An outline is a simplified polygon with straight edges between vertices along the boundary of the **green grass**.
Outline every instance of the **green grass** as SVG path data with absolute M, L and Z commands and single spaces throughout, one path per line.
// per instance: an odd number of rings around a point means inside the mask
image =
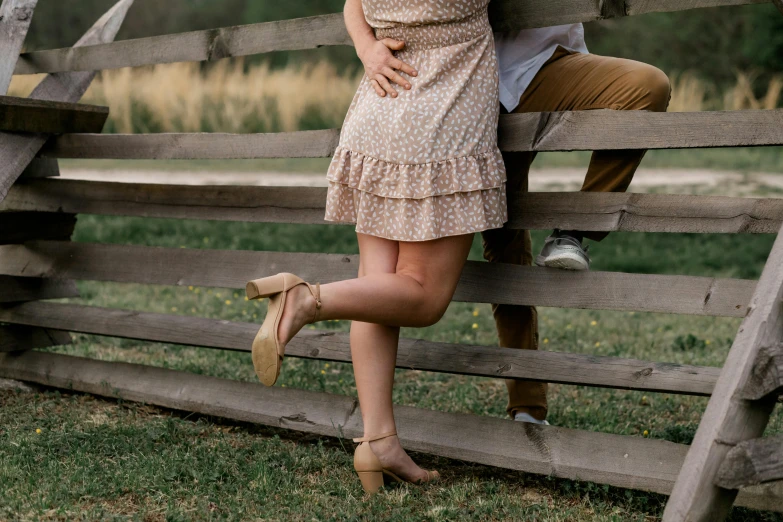
M 398 487 L 374 498 L 365 497 L 352 473 L 350 448 L 339 441 L 82 396 L 48 391 L 37 393 L 0 392 L 0 519 L 101 519 L 178 520 L 201 519 L 328 520 L 656 520 L 661 514 L 666 497 L 467 464 L 425 455 L 414 455 L 422 464 L 440 469 L 446 479 L 436 487 Z M 720 366 L 729 350 L 739 319 L 605 311 L 540 309 L 542 349 L 680 363 Z M 353 227 L 229 223 L 81 216 L 74 239 L 78 241 L 141 244 L 175 247 L 356 253 Z M 772 243 L 772 236 L 617 233 L 592 247 L 596 270 L 758 278 Z M 690 443 L 707 399 L 553 384 L 550 388 L 550 422 L 560 426 Z M 89 304 L 253 322 L 263 317 L 264 303 L 247 303 L 239 292 L 225 289 L 168 287 L 82 282 L 83 301 Z M 247 354 L 75 334 L 75 344 L 55 351 L 110 360 L 130 361 L 227 378 L 256 381 Z M 396 403 L 447 411 L 505 417 L 506 391 L 502 380 L 398 370 L 394 398 Z M 497 342 L 489 306 L 453 302 L 442 322 L 428 329 L 405 329 L 403 335 L 440 341 L 491 345 Z M 356 396 L 350 365 L 288 358 L 279 385 Z M 779 520 L 783 518 L 735 508 L 732 520 Z M 767 433 L 783 433 L 783 416 L 778 407 Z M 317 328 L 348 330 L 348 322 L 321 322 Z M 470 257 L 482 258 L 478 238 Z M 533 234 L 539 246 L 546 231 Z

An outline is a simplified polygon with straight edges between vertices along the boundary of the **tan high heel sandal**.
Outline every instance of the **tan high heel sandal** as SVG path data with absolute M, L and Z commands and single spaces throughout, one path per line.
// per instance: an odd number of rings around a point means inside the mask
M 289 273 L 280 273 L 273 276 L 262 278 L 248 282 L 246 286 L 246 294 L 249 300 L 269 297 L 269 301 L 267 315 L 252 344 L 252 359 L 256 373 L 262 383 L 268 386 L 273 386 L 279 376 L 281 365 L 285 351 L 285 346 L 278 339 L 278 329 L 285 305 L 288 291 L 296 286 L 303 284 L 307 286 L 315 300 L 316 304 L 315 312 L 312 322 L 316 322 L 321 308 L 320 289 L 320 283 L 314 287 L 297 276 Z
M 396 431 L 374 436 L 353 439 L 354 442 L 360 442 L 355 451 L 354 460 L 354 467 L 360 479 L 365 492 L 372 494 L 376 493 L 386 481 L 393 482 L 407 482 L 419 485 L 428 482 L 433 482 L 439 480 L 440 476 L 437 471 L 427 471 L 428 477 L 426 480 L 422 479 L 415 482 L 404 480 L 392 472 L 384 468 L 376 455 L 370 447 L 369 442 L 396 435 Z

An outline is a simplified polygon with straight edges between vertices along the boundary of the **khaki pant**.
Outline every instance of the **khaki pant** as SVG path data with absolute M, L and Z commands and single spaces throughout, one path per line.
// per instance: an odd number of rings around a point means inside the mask
M 539 112 L 602 109 L 666 111 L 670 97 L 670 86 L 667 76 L 657 68 L 643 63 L 622 59 L 570 52 L 560 47 L 538 73 L 513 112 Z M 646 150 L 622 150 L 618 151 L 598 151 L 593 153 L 583 186 L 581 191 L 602 192 L 620 192 L 626 190 Z M 538 335 L 537 312 L 533 306 L 493 305 L 493 311 L 501 347 L 538 350 Z M 491 262 L 531 265 L 533 257 L 529 231 L 504 229 L 483 231 L 484 257 Z M 509 393 L 508 413 L 513 417 L 516 413 L 525 412 L 542 421 L 547 415 L 547 383 L 508 379 L 506 383 Z M 528 171 L 536 154 L 528 152 L 503 153 L 508 176 L 508 193 L 511 198 L 516 191 L 528 191 Z M 607 233 L 585 232 L 584 237 L 600 241 Z

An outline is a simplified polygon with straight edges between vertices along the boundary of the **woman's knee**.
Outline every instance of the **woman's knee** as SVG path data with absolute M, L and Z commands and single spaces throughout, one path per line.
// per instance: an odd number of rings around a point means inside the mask
M 446 298 L 443 289 L 439 288 L 436 282 L 430 282 L 425 280 L 420 274 L 403 269 L 397 271 L 397 275 L 409 278 L 414 285 L 415 290 L 410 297 L 410 302 L 411 322 L 406 326 L 417 327 L 427 327 L 436 324 L 443 316 L 450 302 L 450 298 Z

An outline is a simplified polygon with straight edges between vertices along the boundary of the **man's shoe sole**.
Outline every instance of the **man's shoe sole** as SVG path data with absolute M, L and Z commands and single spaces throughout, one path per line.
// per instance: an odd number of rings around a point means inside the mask
M 541 266 L 567 270 L 578 271 L 589 270 L 589 264 L 581 257 L 577 254 L 563 253 L 564 254 L 555 255 L 545 258 L 539 255 L 536 259 L 536 265 Z

